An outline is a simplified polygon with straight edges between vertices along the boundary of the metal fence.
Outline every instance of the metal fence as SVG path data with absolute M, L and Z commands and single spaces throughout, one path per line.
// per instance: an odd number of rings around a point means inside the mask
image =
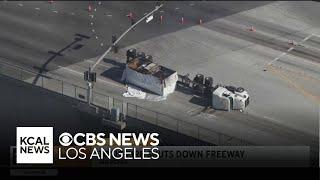
M 124 101 L 110 96 L 93 91 L 92 94 L 92 103 L 97 106 L 103 108 L 110 109 L 113 107 L 119 108 L 122 113 L 130 117 L 135 118 L 154 125 L 158 127 L 162 127 L 197 139 L 203 141 L 218 145 L 253 145 L 241 139 L 229 136 L 222 133 L 216 132 L 204 127 L 181 120 L 166 114 L 161 113 L 133 104 Z M 0 74 L 19 80 L 56 92 L 63 95 L 71 97 L 81 101 L 87 101 L 87 89 L 50 76 L 49 73 L 41 74 L 31 71 L 9 63 L 0 61 Z

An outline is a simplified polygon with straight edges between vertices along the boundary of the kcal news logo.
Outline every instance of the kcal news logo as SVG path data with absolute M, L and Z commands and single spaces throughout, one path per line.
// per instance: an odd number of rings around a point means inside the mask
M 17 127 L 16 130 L 16 146 L 17 164 L 53 164 L 53 127 Z

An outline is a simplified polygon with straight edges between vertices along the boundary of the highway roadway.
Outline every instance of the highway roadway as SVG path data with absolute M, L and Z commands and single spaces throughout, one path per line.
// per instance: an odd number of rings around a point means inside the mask
M 94 88 L 95 91 L 123 99 L 122 94 L 125 90 L 123 84 L 119 82 L 126 49 L 133 47 L 152 55 L 156 62 L 176 70 L 181 74 L 190 73 L 193 77 L 197 72 L 213 77 L 216 83 L 241 86 L 248 90 L 252 100 L 247 113 L 231 112 L 233 113 L 215 112 L 209 114 L 201 113 L 202 108 L 201 101 L 187 91 L 178 90 L 165 101 L 159 102 L 151 102 L 134 99 L 124 99 L 127 101 L 174 116 L 178 118 L 262 145 L 314 145 L 318 142 L 319 118 L 320 76 L 319 72 L 320 24 L 316 18 L 320 7 L 318 2 L 190 2 L 183 2 L 167 2 L 163 10 L 156 14 L 153 22 L 141 24 L 120 43 L 120 50 L 118 54 L 111 53 L 97 69 L 99 79 Z M 88 2 L 68 2 L 63 1 L 50 4 L 46 2 L 0 2 L 0 22 L 3 27 L 0 31 L 0 51 L 1 59 L 40 72 L 50 71 L 50 74 L 75 84 L 86 86 L 82 80 L 82 74 L 95 59 L 105 51 L 110 43 L 112 34 L 119 34 L 129 27 L 130 21 L 126 15 L 132 11 L 137 18 L 154 8 L 154 2 L 104 2 L 100 5 L 94 1 L 92 14 L 93 18 L 88 15 Z M 91 38 L 74 39 L 77 33 Z M 24 77 L 28 81 L 34 81 L 35 77 Z M 159 23 L 161 14 L 164 22 Z M 185 23 L 179 22 L 183 16 Z M 199 19 L 204 21 L 199 26 Z M 294 45 L 289 44 L 292 40 Z
M 88 10 L 89 2 L 83 1 L 76 2 L 60 1 L 51 4 L 47 1 L 21 2 L 17 1 L 13 2 L 7 2 L 5 1 L 0 4 L 1 11 L 0 12 L 1 31 L 0 40 L 1 45 L 0 50 L 1 58 L 6 59 L 29 68 L 37 69 L 52 70 L 60 66 L 66 66 L 100 54 L 106 49 L 106 45 L 110 45 L 112 33 L 118 35 L 127 29 L 130 24 L 130 20 L 126 15 L 133 11 L 134 18 L 141 17 L 148 11 L 154 8 L 155 2 L 102 2 L 100 6 L 97 2 L 91 2 L 92 9 L 92 13 L 89 14 Z M 211 11 L 217 12 L 211 15 L 207 11 L 203 11 L 207 9 L 207 4 L 215 4 L 214 2 L 196 3 L 197 7 L 189 7 L 189 2 L 168 2 L 166 7 L 163 11 L 166 26 L 161 26 L 157 23 L 143 24 L 138 29 L 127 36 L 120 44 L 121 47 L 125 47 L 147 39 L 188 27 L 192 25 L 196 24 L 197 20 L 191 20 L 187 18 L 193 14 L 198 18 L 202 17 L 208 20 L 231 14 L 257 6 L 264 3 L 245 3 L 237 6 L 230 10 L 228 7 L 232 7 L 231 3 L 212 5 Z M 181 16 L 185 16 L 189 24 L 182 26 L 177 22 Z M 83 38 L 77 42 L 75 34 L 82 34 L 91 38 L 89 39 Z M 188 8 L 188 14 L 184 8 Z M 91 14 L 95 16 L 88 16 Z

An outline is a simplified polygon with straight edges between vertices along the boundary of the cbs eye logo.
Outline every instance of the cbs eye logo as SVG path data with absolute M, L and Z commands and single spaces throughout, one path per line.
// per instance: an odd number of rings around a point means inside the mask
M 66 133 L 62 133 L 59 137 L 59 141 L 62 146 L 67 146 L 71 145 L 73 141 L 73 136 L 72 138 L 71 134 L 64 132 Z

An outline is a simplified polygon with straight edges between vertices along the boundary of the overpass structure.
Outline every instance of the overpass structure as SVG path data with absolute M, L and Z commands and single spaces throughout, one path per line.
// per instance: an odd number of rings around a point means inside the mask
M 314 147 L 318 146 L 320 81 L 319 66 L 320 23 L 314 17 L 318 16 L 319 2 L 171 2 L 167 2 L 150 23 L 139 25 L 117 44 L 121 47 L 117 54 L 111 53 L 102 58 L 96 66 L 97 79 L 92 94 L 92 102 L 98 106 L 109 108 L 116 106 L 126 113 L 152 123 L 209 141 L 224 145 L 256 144 L 261 145 L 304 145 Z M 1 73 L 86 101 L 87 84 L 83 80 L 83 72 L 96 62 L 110 45 L 112 34 L 125 31 L 130 25 L 127 14 L 133 12 L 134 17 L 144 17 L 154 6 L 154 2 L 104 2 L 100 5 L 93 3 L 93 10 L 89 15 L 87 10 L 88 2 L 57 2 L 50 4 L 43 2 L 0 2 L 0 22 L 2 26 L 0 36 Z M 247 112 L 243 113 L 234 112 L 226 113 L 218 111 L 204 112 L 202 99 L 192 95 L 184 89 L 179 88 L 163 102 L 151 102 L 135 99 L 122 98 L 126 88 L 120 80 L 125 61 L 126 49 L 135 48 L 152 55 L 159 63 L 176 70 L 181 74 L 190 73 L 194 75 L 201 72 L 214 78 L 215 82 L 225 84 L 233 84 L 244 87 L 250 94 L 250 105 Z

